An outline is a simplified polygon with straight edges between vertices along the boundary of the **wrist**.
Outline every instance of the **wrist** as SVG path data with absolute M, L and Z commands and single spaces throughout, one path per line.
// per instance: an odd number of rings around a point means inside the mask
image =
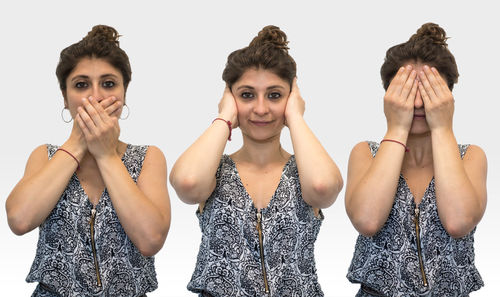
M 405 144 L 406 144 L 408 137 L 408 130 L 401 128 L 389 128 L 386 133 L 384 137 L 384 139 L 391 139 L 396 140 Z
M 87 150 L 81 144 L 68 140 L 62 146 L 61 144 L 61 148 L 66 150 L 72 154 L 78 161 L 81 161 L 83 158 Z
M 286 122 L 288 126 L 293 125 L 295 123 L 299 122 L 304 121 L 303 115 L 299 113 L 295 113 L 293 114 L 285 115 Z

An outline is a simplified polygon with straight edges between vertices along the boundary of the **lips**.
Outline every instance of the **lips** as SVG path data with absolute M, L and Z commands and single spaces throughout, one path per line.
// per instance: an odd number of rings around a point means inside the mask
M 273 121 L 256 121 L 250 120 L 251 123 L 256 126 L 265 126 L 271 123 Z
M 425 118 L 425 114 L 415 114 L 414 117 L 417 118 Z

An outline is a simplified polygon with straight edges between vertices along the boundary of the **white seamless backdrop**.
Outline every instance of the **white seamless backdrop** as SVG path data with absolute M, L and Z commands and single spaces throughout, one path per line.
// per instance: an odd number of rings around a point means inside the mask
M 358 142 L 364 140 L 380 140 L 386 129 L 382 103 L 383 93 L 379 72 L 386 50 L 391 46 L 407 40 L 421 24 L 431 21 L 443 26 L 450 37 L 449 47 L 456 57 L 460 74 L 454 93 L 456 102 L 454 128 L 458 142 L 479 144 L 485 151 L 489 161 L 488 191 L 489 197 L 487 211 L 476 232 L 476 264 L 485 282 L 485 287 L 471 296 L 496 296 L 500 290 L 498 247 L 499 169 L 498 111 L 500 107 L 496 76 L 500 65 L 497 56 L 500 52 L 499 21 L 493 1 L 475 1 L 473 5 L 463 1 L 307 1 L 85 1 L 80 3 L 57 0 L 53 1 L 5 1 L 0 4 L 0 103 L 0 198 L 3 202 L 23 173 L 27 157 L 36 146 L 46 143 L 63 144 L 72 127 L 62 122 L 60 115 L 63 104 L 55 73 L 60 51 L 83 37 L 96 23 L 114 26 L 122 36 L 120 44 L 130 57 L 133 77 L 126 97 L 131 111 L 129 119 L 120 122 L 122 140 L 136 144 L 155 144 L 165 153 L 169 169 L 178 157 L 206 128 L 217 114 L 217 104 L 225 87 L 221 75 L 229 53 L 248 44 L 263 26 L 273 24 L 282 28 L 289 36 L 291 53 L 298 65 L 298 82 L 306 102 L 305 119 L 339 166 L 345 179 L 350 150 Z M 169 184 L 172 209 L 171 229 L 164 247 L 155 257 L 159 289 L 147 296 L 192 296 L 185 288 L 194 268 L 201 236 L 195 214 L 196 206 L 182 204 Z M 359 286 L 350 284 L 345 277 L 352 255 L 357 234 L 345 215 L 343 190 L 336 203 L 324 211 L 325 217 L 315 250 L 319 279 L 326 296 L 354 296 Z M 24 282 L 35 253 L 38 231 L 33 231 L 18 238 L 8 228 L 5 211 L 0 211 L 0 288 L 2 296 L 30 296 L 35 286 Z M 227 145 L 226 152 L 233 152 L 241 146 L 241 133 L 236 129 L 233 141 Z M 285 148 L 292 152 L 288 132 L 285 127 L 282 138 Z

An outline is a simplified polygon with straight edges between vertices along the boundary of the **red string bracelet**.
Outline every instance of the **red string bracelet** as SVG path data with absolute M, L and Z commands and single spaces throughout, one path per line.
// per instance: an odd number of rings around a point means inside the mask
M 216 121 L 216 120 L 220 120 L 225 122 L 228 126 L 229 130 L 229 133 L 228 140 L 231 141 L 232 128 L 232 124 L 231 121 L 227 120 L 227 121 L 222 118 L 218 118 L 220 117 L 216 118 L 212 121 L 212 123 Z
M 401 142 L 400 142 L 396 140 L 388 139 L 384 139 L 379 143 L 385 142 L 383 141 L 387 141 L 397 143 L 403 146 L 405 150 L 405 152 L 409 152 L 409 150 L 406 145 Z
M 68 151 L 62 148 L 58 148 L 56 151 L 56 152 L 60 150 L 60 151 L 64 151 L 65 152 L 73 158 L 77 163 L 77 170 L 81 169 L 80 168 L 80 164 L 77 158 L 72 154 Z

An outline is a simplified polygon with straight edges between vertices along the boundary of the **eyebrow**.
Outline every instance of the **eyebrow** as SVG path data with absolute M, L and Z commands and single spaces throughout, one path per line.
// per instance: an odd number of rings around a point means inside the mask
M 270 86 L 266 88 L 267 90 L 279 88 L 277 89 L 285 89 L 285 88 L 279 85 L 274 85 Z M 253 89 L 251 90 L 255 89 L 255 88 L 249 85 L 243 85 L 237 88 L 237 90 L 239 90 L 244 88 Z
M 73 82 L 76 80 L 81 79 L 89 79 L 90 77 L 86 75 L 78 75 L 74 77 L 70 80 Z M 107 78 L 107 77 L 111 77 L 117 79 L 117 76 L 113 74 L 109 73 L 108 74 L 104 74 L 100 76 L 100 79 Z

